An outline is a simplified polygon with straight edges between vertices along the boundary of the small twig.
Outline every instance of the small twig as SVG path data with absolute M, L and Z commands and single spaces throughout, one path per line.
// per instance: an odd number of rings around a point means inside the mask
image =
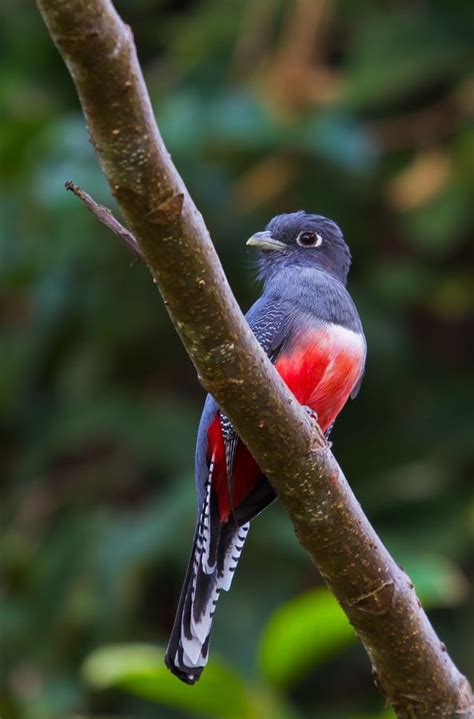
M 131 250 L 143 260 L 144 256 L 137 241 L 130 231 L 121 224 L 114 216 L 110 209 L 98 203 L 85 191 L 68 179 L 65 183 L 65 188 L 77 196 L 97 219 L 115 234 L 121 238 Z

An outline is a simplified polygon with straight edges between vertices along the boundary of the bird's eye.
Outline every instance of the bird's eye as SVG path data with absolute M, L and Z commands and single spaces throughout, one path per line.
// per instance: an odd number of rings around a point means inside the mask
M 309 231 L 301 231 L 297 237 L 297 244 L 303 247 L 319 247 L 322 243 L 323 239 L 321 235 L 317 233 Z

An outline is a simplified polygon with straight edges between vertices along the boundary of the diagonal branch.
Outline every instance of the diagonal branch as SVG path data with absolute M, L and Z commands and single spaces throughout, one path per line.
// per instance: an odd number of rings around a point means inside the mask
M 86 192 L 69 180 L 65 182 L 65 188 L 70 191 L 79 198 L 92 214 L 96 216 L 98 220 L 115 234 L 122 239 L 125 243 L 140 259 L 144 259 L 142 250 L 139 246 L 137 241 L 133 235 L 116 219 L 110 209 L 98 203 Z
M 368 522 L 320 432 L 293 397 L 257 343 L 233 297 L 204 224 L 168 154 L 156 126 L 130 30 L 120 19 L 109 0 L 37 0 L 41 13 L 75 83 L 99 161 L 126 220 L 137 241 L 204 387 L 215 396 L 277 491 L 290 516 L 301 544 L 306 548 L 347 615 L 368 652 L 379 686 L 401 717 L 425 719 L 440 717 L 474 718 L 474 703 L 470 686 L 451 661 L 422 610 L 408 577 L 394 562 Z

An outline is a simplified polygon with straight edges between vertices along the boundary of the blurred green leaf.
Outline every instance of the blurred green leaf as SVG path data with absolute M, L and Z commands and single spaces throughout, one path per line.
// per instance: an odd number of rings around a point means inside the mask
M 275 684 L 285 686 L 289 684 L 312 666 L 322 663 L 352 643 L 356 638 L 354 631 L 334 596 L 327 589 L 319 588 L 292 599 L 278 608 L 270 619 L 261 639 L 259 658 L 261 670 L 267 679 Z M 415 585 L 420 600 L 428 607 L 450 606 L 457 604 L 465 598 L 467 587 L 465 579 L 454 563 L 442 557 L 431 555 L 410 556 L 403 565 Z
M 355 637 L 354 632 L 338 603 L 328 589 L 316 589 L 291 600 L 277 609 L 270 619 L 261 639 L 259 657 L 260 666 L 265 677 L 273 683 L 280 685 L 287 685 L 310 666 L 321 662 L 352 642 Z
M 226 719 L 242 719 L 255 716 L 253 698 L 244 681 L 239 675 L 216 660 L 210 661 L 200 681 L 191 687 L 186 685 L 173 676 L 163 664 L 163 651 L 150 646 L 129 644 L 104 647 L 97 650 L 87 659 L 83 667 L 83 675 L 86 682 L 92 687 L 99 690 L 117 687 L 128 691 L 140 697 L 194 713 Z
M 400 562 L 414 584 L 419 597 L 426 608 L 433 608 L 458 605 L 466 598 L 468 590 L 468 584 L 464 576 L 455 563 L 444 557 L 427 553 L 408 556 Z

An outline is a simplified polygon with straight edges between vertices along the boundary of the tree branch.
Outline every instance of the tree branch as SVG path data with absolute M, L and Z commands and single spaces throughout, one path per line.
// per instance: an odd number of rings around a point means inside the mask
M 231 292 L 205 226 L 169 156 L 159 134 L 137 58 L 131 30 L 122 22 L 109 0 L 38 0 L 38 5 L 51 34 L 72 75 L 87 120 L 91 141 L 125 218 L 142 251 L 174 323 L 206 389 L 213 394 L 276 489 L 289 514 L 299 538 L 343 608 L 367 650 L 380 687 L 400 717 L 426 719 L 438 717 L 474 718 L 474 702 L 469 684 L 452 663 L 421 608 L 408 576 L 397 566 L 369 524 L 321 434 L 291 394 L 253 336 Z
M 66 189 L 76 195 L 96 218 L 116 235 L 122 239 L 125 243 L 140 259 L 145 259 L 136 239 L 114 216 L 110 209 L 98 203 L 86 192 L 69 180 L 64 183 Z

